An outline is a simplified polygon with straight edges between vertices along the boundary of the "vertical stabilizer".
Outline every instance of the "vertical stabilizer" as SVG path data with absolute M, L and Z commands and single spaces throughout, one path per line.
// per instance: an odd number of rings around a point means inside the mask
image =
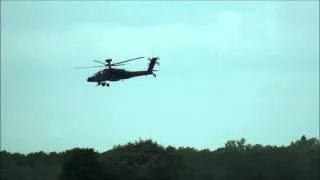
M 156 63 L 159 63 L 156 61 L 160 58 L 156 57 L 154 57 L 148 60 L 150 60 L 149 66 L 147 71 L 150 73 L 154 72 L 153 71 L 153 69 Z

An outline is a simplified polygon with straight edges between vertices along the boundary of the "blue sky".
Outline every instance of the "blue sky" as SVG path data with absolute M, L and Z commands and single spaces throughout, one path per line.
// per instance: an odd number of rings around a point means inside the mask
M 190 146 L 200 149 L 204 148 L 215 149 L 224 145 L 227 140 L 245 138 L 250 143 L 281 145 L 286 145 L 304 135 L 311 137 L 319 137 L 319 1 L 295 2 L 220 2 L 216 1 L 198 2 L 143 2 L 83 1 L 61 2 L 56 1 L 36 2 L 18 2 L 1 1 L 1 149 L 17 152 L 54 151 L 61 151 L 75 147 L 91 147 L 103 152 L 115 145 L 137 140 L 150 138 L 163 145 Z M 102 88 L 86 82 L 86 78 L 100 69 L 74 70 L 75 66 L 97 65 L 91 60 L 111 58 L 121 60 L 145 55 L 145 59 L 129 63 L 124 67 L 133 70 L 143 70 L 147 68 L 147 57 L 159 56 L 161 64 L 156 78 L 149 76 L 111 83 L 109 88 Z

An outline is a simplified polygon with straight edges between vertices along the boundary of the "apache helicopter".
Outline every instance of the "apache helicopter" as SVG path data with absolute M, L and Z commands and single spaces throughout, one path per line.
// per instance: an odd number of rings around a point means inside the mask
M 88 77 L 87 82 L 98 82 L 97 86 L 102 85 L 100 86 L 105 86 L 105 85 L 109 86 L 110 84 L 105 81 L 117 81 L 125 79 L 127 79 L 139 76 L 148 75 L 152 75 L 156 78 L 156 74 L 154 74 L 154 69 L 155 64 L 159 65 L 159 62 L 156 61 L 160 59 L 157 57 L 149 58 L 150 63 L 149 64 L 148 69 L 144 71 L 128 71 L 124 69 L 121 69 L 113 68 L 113 66 L 119 66 L 124 65 L 125 62 L 127 62 L 143 58 L 145 57 L 137 57 L 139 58 L 135 58 L 122 61 L 114 63 L 111 63 L 112 59 L 106 59 L 105 61 L 106 63 L 100 61 L 94 60 L 94 61 L 103 65 L 98 66 L 78 67 L 77 69 L 89 68 L 104 67 L 108 67 L 104 69 L 100 71 L 99 71 L 92 76 Z

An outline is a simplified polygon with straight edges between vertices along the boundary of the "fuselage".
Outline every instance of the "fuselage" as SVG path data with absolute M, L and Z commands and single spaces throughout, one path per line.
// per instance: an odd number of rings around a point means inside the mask
M 87 79 L 88 82 L 95 82 L 114 81 L 118 81 L 122 79 L 127 79 L 138 76 L 148 75 L 152 74 L 152 72 L 144 71 L 127 71 L 123 69 L 117 69 L 111 68 L 113 69 L 105 69 L 101 71 L 98 72 L 92 76 Z

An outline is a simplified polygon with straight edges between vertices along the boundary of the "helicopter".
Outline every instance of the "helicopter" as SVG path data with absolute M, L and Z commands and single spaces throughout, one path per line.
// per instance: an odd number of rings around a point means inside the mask
M 130 59 L 114 63 L 111 63 L 112 59 L 105 59 L 105 63 L 100 61 L 94 60 L 93 61 L 104 65 L 97 66 L 79 67 L 75 68 L 78 69 L 89 68 L 104 67 L 108 67 L 104 69 L 97 72 L 93 75 L 87 78 L 87 82 L 96 82 L 98 87 L 100 85 L 109 87 L 110 84 L 106 82 L 109 81 L 117 81 L 145 75 L 152 75 L 156 78 L 156 73 L 155 75 L 154 71 L 158 71 L 153 69 L 156 63 L 158 65 L 161 63 L 157 62 L 159 59 L 159 57 L 156 57 L 148 58 L 150 62 L 148 66 L 147 70 L 133 71 L 129 71 L 124 69 L 112 68 L 115 66 L 120 66 L 127 62 L 144 58 L 145 57 L 139 57 L 131 59 Z

